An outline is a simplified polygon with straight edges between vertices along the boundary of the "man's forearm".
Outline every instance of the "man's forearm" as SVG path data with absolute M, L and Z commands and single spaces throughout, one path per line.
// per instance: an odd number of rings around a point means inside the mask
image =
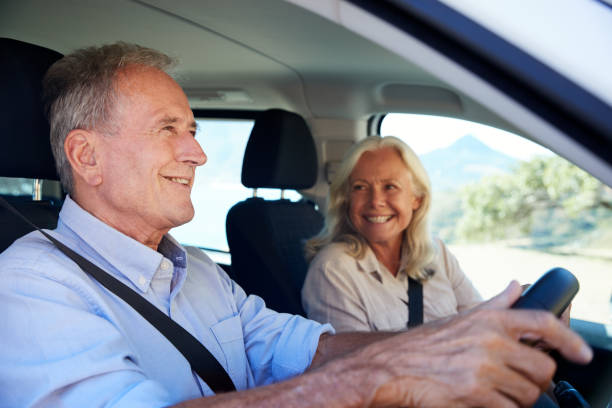
M 550 383 L 555 369 L 554 360 L 544 353 L 517 341 L 526 333 L 545 341 L 571 361 L 586 364 L 592 357 L 592 353 L 583 340 L 557 320 L 553 314 L 542 311 L 506 310 L 520 296 L 520 287 L 515 281 L 501 294 L 471 311 L 426 324 L 406 332 L 392 333 L 356 333 L 332 336 L 323 336 L 320 340 L 318 355 L 307 373 L 285 382 L 246 391 L 230 393 L 189 401 L 177 406 L 185 408 L 218 407 L 325 407 L 454 406 L 462 407 L 481 406 L 531 406 Z
M 337 357 L 344 356 L 362 347 L 398 334 L 390 332 L 380 333 L 356 332 L 358 333 L 343 333 L 335 335 L 323 334 L 320 339 L 316 354 L 306 374 L 284 382 L 245 391 L 229 393 L 187 401 L 176 406 L 176 408 L 253 407 L 297 407 L 301 408 L 325 406 L 330 407 L 361 407 L 371 400 L 379 384 L 384 382 L 382 374 L 378 382 L 376 370 L 353 357 L 338 360 Z M 329 362 L 324 369 L 316 369 Z
M 262 407 L 302 408 L 324 406 L 329 408 L 342 407 L 357 407 L 368 406 L 380 384 L 384 382 L 386 377 L 373 368 L 351 356 L 351 357 L 330 362 L 320 369 L 312 369 L 308 372 L 290 380 L 267 386 L 244 391 L 221 394 L 210 397 L 195 399 L 176 405 L 175 408 L 251 407 L 255 408 Z
M 350 333 L 342 333 L 334 335 L 324 334 L 320 337 L 316 353 L 310 366 L 309 370 L 316 368 L 331 360 L 344 355 L 375 342 L 391 337 L 400 332 L 352 332 Z

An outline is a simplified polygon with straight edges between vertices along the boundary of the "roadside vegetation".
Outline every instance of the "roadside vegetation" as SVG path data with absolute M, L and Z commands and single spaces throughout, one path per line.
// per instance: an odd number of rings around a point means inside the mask
M 537 157 L 529 161 L 520 162 L 512 171 L 488 176 L 450 192 L 435 193 L 432 229 L 448 242 L 463 243 L 477 242 L 506 241 L 529 248 L 553 251 L 584 251 L 592 253 L 599 252 L 601 256 L 612 258 L 612 190 L 587 173 L 558 156 Z
M 612 324 L 612 189 L 562 158 L 549 156 L 521 162 L 510 171 L 484 177 L 480 181 L 467 184 L 454 190 L 434 193 L 434 207 L 432 211 L 432 231 L 446 241 L 464 269 L 484 297 L 488 298 L 501 290 L 512 278 L 524 283 L 533 283 L 533 278 L 556 266 L 562 266 L 573 272 L 580 281 L 581 289 L 573 304 L 571 317 Z

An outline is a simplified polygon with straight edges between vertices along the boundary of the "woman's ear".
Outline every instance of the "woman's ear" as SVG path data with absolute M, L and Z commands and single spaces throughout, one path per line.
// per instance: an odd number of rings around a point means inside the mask
M 423 197 L 414 197 L 412 204 L 412 210 L 414 211 L 420 208 L 421 205 L 423 200 Z
M 75 180 L 79 179 L 91 186 L 98 186 L 102 181 L 101 168 L 99 158 L 101 156 L 96 154 L 97 139 L 99 136 L 93 132 L 81 129 L 74 129 L 68 133 L 64 142 L 64 150 L 67 158 L 71 166 Z

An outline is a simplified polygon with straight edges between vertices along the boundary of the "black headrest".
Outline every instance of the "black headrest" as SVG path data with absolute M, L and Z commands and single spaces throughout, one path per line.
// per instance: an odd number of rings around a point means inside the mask
M 257 118 L 248 141 L 244 157 L 242 171 L 242 184 L 250 188 L 304 189 L 312 187 L 316 181 L 318 164 L 314 142 L 309 129 L 305 121 L 300 115 L 279 109 L 273 109 L 262 112 Z
M 63 55 L 53 50 L 11 39 L 0 38 L 0 81 L 2 81 L 0 96 L 0 136 L 2 140 L 2 147 L 0 151 L 0 176 L 59 180 L 56 172 L 49 139 L 49 126 L 44 114 L 41 100 L 42 92 L 42 78 L 49 67 Z

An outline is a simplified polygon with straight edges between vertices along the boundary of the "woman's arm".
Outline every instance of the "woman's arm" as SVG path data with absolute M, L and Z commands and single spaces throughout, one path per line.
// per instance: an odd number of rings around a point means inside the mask
M 473 307 L 481 303 L 484 300 L 471 281 L 462 270 L 456 257 L 450 251 L 442 241 L 438 239 L 436 242 L 438 244 L 441 267 L 444 268 L 453 289 L 457 303 L 457 311 L 465 310 Z

